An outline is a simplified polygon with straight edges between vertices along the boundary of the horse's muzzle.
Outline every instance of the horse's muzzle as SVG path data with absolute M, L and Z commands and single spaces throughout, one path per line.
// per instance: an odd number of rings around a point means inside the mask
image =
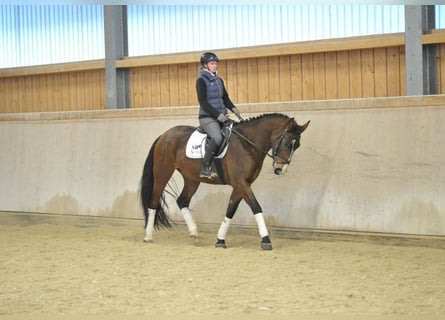
M 287 164 L 278 164 L 274 165 L 274 173 L 277 175 L 282 175 L 286 173 L 288 166 Z

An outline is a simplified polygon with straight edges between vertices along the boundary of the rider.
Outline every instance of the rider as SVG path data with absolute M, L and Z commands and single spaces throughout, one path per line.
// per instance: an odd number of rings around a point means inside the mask
M 211 169 L 211 164 L 218 148 L 223 140 L 221 132 L 221 125 L 230 120 L 226 117 L 228 108 L 240 119 L 240 113 L 230 99 L 224 85 L 223 80 L 217 75 L 217 67 L 219 59 L 215 53 L 211 52 L 206 52 L 201 55 L 200 60 L 201 67 L 199 76 L 196 81 L 196 87 L 198 100 L 200 105 L 199 116 L 200 127 L 205 131 L 210 139 L 205 148 L 205 154 L 202 161 L 202 167 L 200 173 L 200 177 L 212 179 L 213 177 Z

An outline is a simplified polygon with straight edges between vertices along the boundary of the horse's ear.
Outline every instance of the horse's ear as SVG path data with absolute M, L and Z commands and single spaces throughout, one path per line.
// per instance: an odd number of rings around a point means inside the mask
M 304 125 L 300 126 L 300 133 L 304 132 L 308 126 L 310 122 L 310 121 L 311 120 L 307 121 Z

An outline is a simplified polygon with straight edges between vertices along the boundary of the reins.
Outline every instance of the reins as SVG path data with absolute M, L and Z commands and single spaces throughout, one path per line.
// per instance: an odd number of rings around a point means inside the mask
M 232 132 L 236 134 L 247 142 L 257 150 L 261 152 L 271 158 L 274 159 L 274 156 L 267 151 L 262 150 L 252 141 L 248 138 L 237 131 L 233 128 L 232 127 Z
M 237 131 L 232 127 L 232 131 L 247 142 L 257 150 L 266 155 L 275 161 L 276 161 L 276 157 L 278 157 L 285 161 L 285 163 L 289 164 L 291 160 L 287 160 L 282 157 L 278 154 L 278 150 L 274 150 L 276 151 L 272 154 L 271 154 L 266 150 L 267 151 L 262 150 L 252 141 L 248 138 Z M 280 135 L 276 137 L 273 141 L 280 139 L 282 139 L 287 131 L 287 127 Z M 281 145 L 281 140 L 277 148 Z

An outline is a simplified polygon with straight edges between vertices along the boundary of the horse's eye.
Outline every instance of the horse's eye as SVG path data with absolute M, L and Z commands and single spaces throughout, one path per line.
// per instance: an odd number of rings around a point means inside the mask
M 286 142 L 286 146 L 289 148 L 295 147 L 294 146 L 296 142 L 296 140 L 291 137 L 289 137 Z

